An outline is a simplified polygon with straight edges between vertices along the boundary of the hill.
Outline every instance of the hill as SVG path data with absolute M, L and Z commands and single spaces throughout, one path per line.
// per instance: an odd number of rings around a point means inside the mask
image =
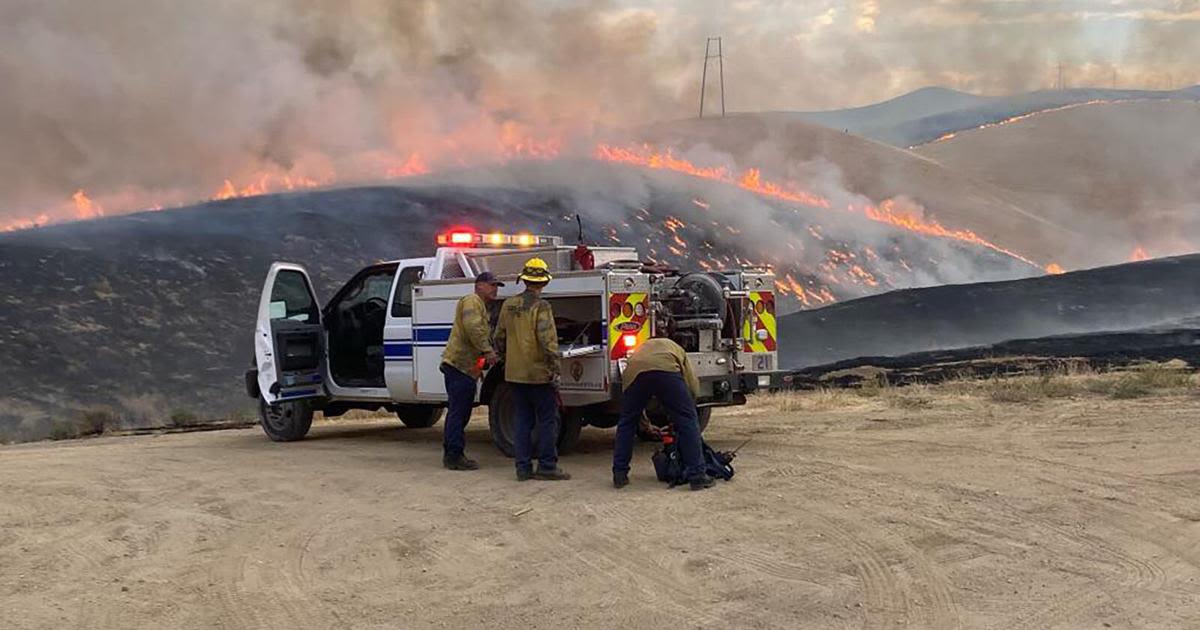
M 0 234 L 0 343 L 5 348 L 0 377 L 8 386 L 0 399 L 0 439 L 45 437 L 55 419 L 100 413 L 121 426 L 161 425 L 170 417 L 208 420 L 245 412 L 252 403 L 240 393 L 240 375 L 252 358 L 251 334 L 262 278 L 273 259 L 304 263 L 310 269 L 319 297 L 327 298 L 359 268 L 376 261 L 430 254 L 435 233 L 452 225 L 574 236 L 574 212 L 583 213 L 590 242 L 632 244 L 659 260 L 686 268 L 738 265 L 737 260 L 773 262 L 790 278 L 784 308 L 796 309 L 804 298 L 839 299 L 966 276 L 1014 278 L 1036 270 L 990 250 L 909 233 L 859 217 L 763 199 L 729 185 L 680 175 L 591 162 L 529 165 L 460 175 L 461 184 L 430 181 L 233 199 L 194 206 Z
M 1096 101 L 1114 102 L 1123 101 L 1162 100 L 1195 101 L 1200 99 L 1200 86 L 1166 91 L 1087 88 L 1059 90 L 1044 90 L 1008 96 L 983 97 L 941 88 L 925 88 L 878 104 L 857 108 L 816 112 L 798 112 L 790 115 L 812 122 L 899 147 L 909 147 L 930 142 L 947 134 L 975 128 L 1029 113 Z
M 1195 165 L 1200 162 L 1200 146 L 1192 140 L 1200 130 L 1200 103 L 1173 101 L 1145 101 L 1094 105 L 1046 113 L 1004 125 L 962 132 L 950 139 L 922 146 L 915 151 L 954 171 L 1011 191 L 1022 208 L 1087 236 L 1081 241 L 1064 241 L 1062 246 L 1076 258 L 1093 256 L 1096 262 L 1111 263 L 1126 260 L 1138 245 L 1154 256 L 1190 252 L 1200 243 L 1200 214 L 1196 213 L 1200 192 L 1200 181 L 1195 176 Z
M 1070 266 L 1084 261 L 1061 260 L 1063 243 L 1079 240 L 1080 236 L 1071 226 L 1061 225 L 1021 207 L 1022 199 L 999 186 L 970 176 L 908 151 L 817 125 L 780 112 L 675 121 L 642 131 L 643 137 L 665 146 L 680 147 L 698 154 L 717 152 L 730 156 L 741 165 L 761 167 L 767 175 L 803 182 L 815 193 L 830 200 L 833 210 L 891 199 L 904 200 L 900 205 L 924 219 L 938 222 L 950 228 L 970 230 L 987 240 L 1014 251 L 1042 265 L 1053 262 Z
M 780 352 L 785 366 L 796 368 L 826 364 L 859 357 L 899 356 L 912 353 L 995 344 L 1006 340 L 1092 332 L 1141 329 L 1193 317 L 1200 309 L 1200 254 L 1196 254 L 1014 281 L 944 286 L 897 291 L 788 315 L 780 319 Z

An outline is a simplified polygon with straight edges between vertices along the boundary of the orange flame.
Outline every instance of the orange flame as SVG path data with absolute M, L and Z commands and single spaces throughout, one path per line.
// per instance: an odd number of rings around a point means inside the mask
M 592 155 L 597 160 L 631 164 L 656 169 L 668 170 L 702 178 L 730 183 L 760 195 L 822 208 L 831 208 L 829 200 L 802 190 L 791 184 L 783 184 L 764 179 L 759 169 L 753 168 L 747 170 L 735 179 L 725 167 L 700 167 L 685 159 L 675 157 L 671 151 L 660 152 L 648 145 L 632 149 L 599 144 Z M 872 220 L 892 225 L 912 232 L 957 240 L 981 246 L 1033 265 L 1032 261 L 1014 252 L 986 240 L 969 230 L 948 228 L 935 221 L 926 220 L 911 213 L 896 210 L 893 200 L 888 200 L 877 206 L 866 206 L 862 212 Z
M 1045 271 L 1049 274 L 1056 275 L 1064 273 L 1064 269 L 1059 264 L 1055 263 L 1050 263 L 1045 267 Z
M 1150 259 L 1150 257 L 1146 250 L 1140 246 L 1136 246 L 1130 256 L 1130 262 L 1138 262 L 1148 260 Z
M 72 196 L 72 200 L 74 204 L 76 217 L 79 219 L 91 219 L 103 216 L 104 212 L 102 208 L 88 197 L 82 189 L 78 189 Z
M 1047 108 L 1028 112 L 997 121 L 983 124 L 976 127 L 971 130 L 981 130 L 1010 124 L 1044 114 L 1058 112 L 1091 105 L 1144 100 L 1146 99 L 1128 99 L 1116 100 L 1094 99 L 1088 101 Z M 961 132 L 949 132 L 933 140 L 911 146 L 908 148 L 913 149 L 930 144 L 940 143 L 954 138 Z
M 405 162 L 398 166 L 392 167 L 386 170 L 387 177 L 408 177 L 427 174 L 431 172 L 425 161 L 420 154 L 414 152 L 410 154 Z

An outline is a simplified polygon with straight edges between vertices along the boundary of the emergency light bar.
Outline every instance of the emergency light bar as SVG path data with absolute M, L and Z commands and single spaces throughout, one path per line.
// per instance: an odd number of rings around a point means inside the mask
M 557 246 L 562 244 L 562 238 L 555 236 L 534 235 L 525 233 L 518 234 L 490 233 L 486 234 L 467 230 L 455 230 L 437 235 L 437 242 L 438 246 L 463 247 L 473 247 L 477 246 L 490 247 L 499 247 L 512 246 L 523 247 L 546 246 Z

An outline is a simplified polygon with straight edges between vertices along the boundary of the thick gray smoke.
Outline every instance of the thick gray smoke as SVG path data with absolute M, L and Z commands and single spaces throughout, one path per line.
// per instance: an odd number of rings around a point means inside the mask
M 932 83 L 979 92 L 1010 92 L 1052 85 L 1054 65 L 1065 59 L 1076 82 L 1120 72 L 1122 84 L 1162 87 L 1163 74 L 1176 86 L 1197 79 L 1186 70 L 1196 39 L 1195 3 L 1150 1 L 1003 3 L 861 0 L 785 3 L 752 0 L 558 1 L 542 0 L 206 0 L 200 3 L 171 0 L 2 0 L 0 9 L 0 220 L 75 212 L 66 201 L 81 187 L 111 210 L 192 200 L 213 194 L 228 177 L 242 188 L 260 174 L 321 182 L 381 177 L 419 156 L 430 166 L 544 149 L 527 139 L 569 140 L 605 128 L 690 116 L 695 108 L 701 49 L 705 35 L 724 35 L 728 104 L 731 110 L 806 109 L 864 104 Z
M 0 5 L 0 138 L 0 204 L 7 216 L 66 199 L 79 187 L 95 196 L 156 190 L 166 203 L 218 188 L 224 178 L 265 172 L 326 181 L 333 176 L 381 176 L 414 152 L 429 160 L 442 155 L 491 157 L 505 150 L 521 151 L 521 139 L 562 137 L 565 129 L 578 134 L 597 124 L 616 125 L 666 112 L 685 88 L 679 82 L 685 51 L 662 48 L 653 14 L 621 10 L 611 2 L 586 2 L 561 9 L 526 0 L 490 2 L 295 0 L 177 2 L 173 0 L 110 0 L 99 4 L 66 0 L 8 0 Z

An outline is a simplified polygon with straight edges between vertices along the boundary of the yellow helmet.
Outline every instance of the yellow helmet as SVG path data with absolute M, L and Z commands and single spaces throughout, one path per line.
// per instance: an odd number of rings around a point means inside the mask
M 547 264 L 543 259 L 535 257 L 527 261 L 518 279 L 528 282 L 541 283 L 549 282 L 552 278 Z

